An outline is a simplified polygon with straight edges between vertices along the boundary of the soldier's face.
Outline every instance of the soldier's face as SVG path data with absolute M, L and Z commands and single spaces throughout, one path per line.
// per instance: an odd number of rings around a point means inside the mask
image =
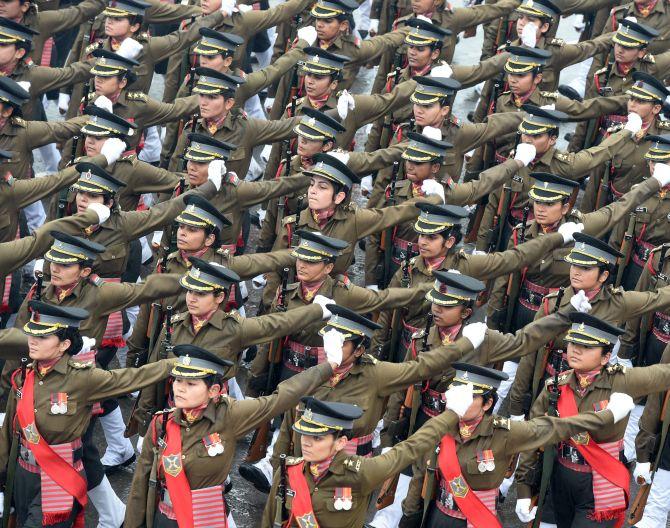
M 522 134 L 521 140 L 523 143 L 534 144 L 536 151 L 536 158 L 538 158 L 542 155 L 546 153 L 549 149 L 555 145 L 557 138 L 556 136 L 551 136 L 545 133 L 543 134 L 538 134 L 534 135 Z
M 198 56 L 199 60 L 200 66 L 210 68 L 223 73 L 227 72 L 229 68 L 232 61 L 232 57 L 228 57 L 224 58 L 221 54 L 217 54 L 213 56 L 208 56 L 202 55 Z
M 443 306 L 433 303 L 431 306 L 431 310 L 433 317 L 434 324 L 439 327 L 446 328 L 456 325 L 464 321 L 468 317 L 471 312 L 471 310 L 463 305 L 449 306 Z
M 567 345 L 567 359 L 569 367 L 578 372 L 587 372 L 592 371 L 607 364 L 610 357 L 610 353 L 603 355 L 603 347 L 587 347 L 570 342 Z
M 296 274 L 299 281 L 309 283 L 317 283 L 323 281 L 332 270 L 334 264 L 325 262 L 311 262 L 297 258 L 296 263 Z
M 215 384 L 208 388 L 205 382 L 201 379 L 189 379 L 175 378 L 172 387 L 174 396 L 175 406 L 182 409 L 194 409 L 206 404 L 209 400 L 217 395 L 220 390 L 220 386 Z
M 89 275 L 91 270 L 90 268 L 84 268 L 79 264 L 60 264 L 50 261 L 49 266 L 51 278 L 51 282 L 54 286 L 61 287 L 68 287 L 78 282 L 84 277 Z
M 627 103 L 628 113 L 635 113 L 639 115 L 644 123 L 648 122 L 661 112 L 662 108 L 660 104 L 656 104 L 653 102 L 643 100 L 631 97 Z
M 205 247 L 208 236 L 206 236 L 205 229 L 193 226 L 183 224 L 179 224 L 177 231 L 177 249 L 184 251 L 197 251 Z M 214 236 L 210 235 L 213 243 Z
M 84 213 L 90 203 L 97 203 L 104 204 L 104 196 L 100 194 L 96 194 L 80 191 L 78 191 L 75 199 L 78 213 Z
M 439 56 L 439 50 L 434 50 L 429 46 L 416 46 L 408 45 L 407 52 L 408 63 L 411 68 L 421 69 L 425 67 Z
M 508 82 L 510 90 L 514 94 L 518 96 L 526 95 L 535 89 L 536 86 L 541 82 L 542 78 L 541 74 L 534 75 L 530 73 L 518 74 L 508 74 Z
M 309 208 L 316 211 L 324 210 L 335 206 L 342 202 L 346 197 L 345 193 L 341 191 L 336 194 L 333 184 L 326 178 L 319 176 L 313 176 L 310 181 L 310 185 L 308 191 L 308 196 Z
M 516 26 L 517 34 L 520 38 L 524 28 L 528 23 L 533 23 L 537 29 L 536 34 L 536 39 L 539 39 L 542 35 L 542 34 L 547 32 L 549 28 L 549 23 L 543 22 L 541 18 L 529 16 L 525 14 L 521 14 L 517 20 Z
M 15 44 L 0 44 L 0 66 L 4 66 L 15 62 L 19 60 L 19 53 Z M 21 50 L 21 56 L 25 53 Z M 0 1 L 0 6 L 2 3 Z
M 119 39 L 123 39 L 132 36 L 133 32 L 133 26 L 128 18 L 122 17 L 105 17 L 105 32 L 108 37 Z
M 420 234 L 418 238 L 418 249 L 419 253 L 424 259 L 441 257 L 446 255 L 451 247 L 455 244 L 455 237 L 450 237 L 446 239 L 440 234 Z
M 313 99 L 318 98 L 330 93 L 335 90 L 337 86 L 337 82 L 332 80 L 331 75 L 319 75 L 311 73 L 306 73 L 304 77 L 304 84 L 307 95 Z
M 315 27 L 318 39 L 325 41 L 333 41 L 343 30 L 343 24 L 349 24 L 345 22 L 341 22 L 334 17 L 332 18 L 318 18 L 315 22 Z
M 30 335 L 28 339 L 29 355 L 32 360 L 37 361 L 49 361 L 61 357 L 70 345 L 71 341 L 68 339 L 61 342 L 56 335 L 38 337 Z
M 102 147 L 106 141 L 106 137 L 98 137 L 87 135 L 85 136 L 84 147 L 86 156 L 92 157 L 100 154 Z
M 116 76 L 104 77 L 95 75 L 94 80 L 95 91 L 97 95 L 103 95 L 107 97 L 112 97 L 117 95 L 125 87 L 127 83 L 126 79 L 120 79 Z
M 221 6 L 222 2 L 221 0 L 201 0 L 201 6 L 203 15 L 207 15 L 219 10 Z
M 200 114 L 203 119 L 217 119 L 223 116 L 226 111 L 226 99 L 221 94 L 211 95 L 206 95 L 198 94 Z
M 419 183 L 427 179 L 432 178 L 439 172 L 440 164 L 434 163 L 416 163 L 405 159 L 405 170 L 407 179 L 414 183 Z
M 609 272 L 607 270 L 600 274 L 600 270 L 597 266 L 589 267 L 576 266 L 574 264 L 570 266 L 570 282 L 572 287 L 575 292 L 582 290 L 587 292 L 592 291 L 601 287 L 609 276 Z
M 614 53 L 615 61 L 619 63 L 625 64 L 634 62 L 639 59 L 643 57 L 647 53 L 644 49 L 624 47 L 617 43 L 614 43 Z
M 433 126 L 440 128 L 444 120 L 449 114 L 450 110 L 450 106 L 441 106 L 438 101 L 434 103 L 422 105 L 418 104 L 413 104 L 413 112 L 415 119 L 416 125 L 421 127 L 428 126 Z
M 548 203 L 536 201 L 533 202 L 533 210 L 535 219 L 540 226 L 552 226 L 559 222 L 567 212 L 570 204 L 564 204 L 560 201 L 552 203 Z
M 204 317 L 218 309 L 219 306 L 226 296 L 224 294 L 216 296 L 210 292 L 197 292 L 188 290 L 186 294 L 186 302 L 189 313 L 193 316 L 200 317 Z
M 411 4 L 412 12 L 417 15 L 421 15 L 426 13 L 435 11 L 436 7 L 436 0 L 411 0 Z
M 332 434 L 321 436 L 300 435 L 302 456 L 306 462 L 319 462 L 324 461 L 343 449 L 347 442 L 347 437 L 341 437 L 337 438 Z
M 316 154 L 322 152 L 327 152 L 332 144 L 332 142 L 325 143 L 321 140 L 315 140 L 309 139 L 301 135 L 298 135 L 297 152 L 298 156 L 308 157 L 312 157 Z
M 195 187 L 202 185 L 207 181 L 208 177 L 208 163 L 201 163 L 189 160 L 187 163 L 187 174 L 190 186 Z
M 8 18 L 15 19 L 22 17 L 26 13 L 30 6 L 30 2 L 27 1 L 22 5 L 19 0 L 0 0 L 0 16 Z

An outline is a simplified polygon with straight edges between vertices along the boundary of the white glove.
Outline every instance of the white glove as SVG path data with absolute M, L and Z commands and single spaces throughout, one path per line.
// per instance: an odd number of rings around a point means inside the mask
M 139 42 L 132 38 L 127 38 L 123 40 L 116 53 L 127 59 L 135 60 L 144 47 Z
M 333 151 L 328 153 L 328 154 L 337 159 L 341 162 L 346 165 L 348 162 L 350 157 L 349 153 L 342 151 Z
M 4 492 L 0 492 L 0 515 L 1 517 L 4 513 Z
M 163 235 L 163 231 L 154 231 L 153 236 L 152 234 L 151 245 L 155 248 L 159 248 L 162 241 Z
M 266 210 L 261 208 L 261 209 L 258 210 L 259 222 L 262 224 L 266 218 L 267 212 Z
M 109 219 L 111 213 L 110 208 L 100 203 L 89 203 L 86 210 L 93 210 L 97 214 L 98 218 L 98 225 L 103 223 Z
M 515 510 L 517 516 L 522 523 L 529 523 L 533 521 L 537 513 L 537 506 L 534 506 L 531 510 L 531 501 L 530 497 L 525 499 L 517 499 Z
M 432 20 L 428 17 L 424 15 L 418 15 L 416 18 L 432 24 Z
M 670 165 L 663 163 L 656 162 L 652 176 L 654 178 L 659 182 L 660 187 L 664 187 L 670 184 Z
M 627 20 L 632 22 L 637 23 L 637 18 L 632 16 L 628 16 L 627 18 L 626 16 L 624 20 Z
M 105 141 L 101 149 L 101 154 L 106 158 L 108 165 L 111 165 L 117 161 L 122 153 L 126 150 L 127 146 L 125 142 L 118 138 L 109 138 L 105 140 Z
M 361 181 L 360 187 L 362 195 L 366 197 L 372 192 L 373 188 L 373 180 L 371 175 L 366 175 L 368 176 L 363 177 Z
M 423 181 L 421 189 L 426 196 L 437 195 L 441 197 L 442 203 L 445 203 L 445 196 L 444 187 L 434 179 L 427 179 Z
M 316 42 L 317 38 L 317 33 L 315 27 L 311 25 L 298 29 L 297 35 L 298 39 L 304 40 L 311 46 Z
M 457 414 L 461 419 L 473 402 L 473 385 L 469 382 L 468 384 L 451 387 L 445 392 L 446 404 L 446 408 L 451 410 Z
M 536 46 L 537 40 L 537 33 L 538 27 L 533 23 L 527 23 L 524 27 L 522 31 L 521 39 L 523 45 L 533 48 Z
M 562 235 L 564 240 L 564 244 L 566 244 L 574 241 L 573 235 L 576 233 L 580 233 L 584 228 L 583 223 L 566 222 L 568 223 L 563 224 L 558 228 L 558 232 Z
M 487 327 L 486 323 L 480 322 L 476 322 L 467 325 L 463 327 L 462 332 L 462 336 L 468 339 L 472 344 L 476 350 L 483 342 L 485 338 Z
M 316 295 L 313 300 L 313 304 L 317 304 L 321 307 L 323 314 L 323 320 L 327 319 L 332 316 L 332 313 L 325 307 L 329 304 L 335 304 L 334 300 L 331 299 L 323 295 Z
M 265 102 L 265 109 L 268 113 L 271 111 L 274 104 L 275 98 L 271 97 L 266 97 Z
M 136 447 L 137 452 L 140 453 L 142 452 L 142 449 L 144 438 L 143 436 L 138 436 Z
M 550 103 L 552 104 L 546 104 L 541 106 L 540 108 L 543 109 L 550 110 L 554 111 L 556 109 L 555 107 L 555 103 Z
M 514 159 L 522 162 L 524 166 L 528 166 L 536 157 L 536 149 L 533 144 L 525 143 L 519 143 L 516 149 Z
M 633 475 L 635 480 L 640 484 L 644 483 L 651 484 L 651 466 L 650 462 L 636 462 L 636 464 Z
M 334 329 L 332 329 L 324 333 L 323 338 L 324 350 L 326 354 L 327 360 L 329 363 L 333 363 L 339 366 L 342 361 L 342 351 L 345 340 L 343 334 Z
M 113 104 L 111 100 L 107 97 L 103 95 L 99 95 L 95 100 L 93 104 L 97 107 L 107 111 L 113 114 Z
M 17 84 L 27 92 L 30 92 L 31 84 L 29 81 L 18 81 Z
M 222 177 L 226 172 L 226 166 L 223 160 L 215 160 L 209 163 L 208 170 L 208 178 L 214 185 L 217 191 L 219 191 L 221 187 L 222 181 Z
M 366 288 L 372 291 L 378 292 L 379 290 L 379 288 L 377 284 L 373 284 L 369 285 L 366 285 Z
M 39 179 L 44 177 L 49 176 L 50 173 L 45 171 L 42 171 L 34 173 L 34 177 L 35 179 Z
M 254 289 L 261 289 L 266 285 L 267 281 L 264 274 L 259 274 L 261 275 L 258 275 L 252 279 L 252 285 Z
M 455 269 L 448 269 L 447 272 L 448 273 L 459 275 L 461 275 L 461 272 L 459 270 Z
M 220 11 L 225 15 L 223 16 L 228 16 L 232 14 L 236 6 L 236 1 L 234 0 L 222 0 L 222 3 L 220 7 Z
M 630 131 L 633 135 L 638 133 L 642 127 L 642 118 L 637 114 L 632 112 L 628 114 L 628 119 L 624 129 Z
M 354 110 L 355 108 L 355 101 L 353 96 L 345 89 L 341 94 L 337 102 L 337 110 L 341 120 L 345 120 L 348 115 L 349 111 Z
M 611 393 L 607 406 L 607 409 L 611 411 L 614 416 L 614 424 L 627 417 L 635 406 L 633 398 L 629 394 L 618 392 Z
M 45 260 L 43 259 L 36 259 L 35 262 L 33 272 L 34 274 L 43 273 L 44 266 Z
M 443 140 L 442 139 L 442 133 L 440 129 L 435 127 L 429 126 L 423 127 L 422 135 L 427 138 L 439 141 Z
M 513 421 L 518 421 L 520 422 L 525 421 L 525 415 L 510 415 L 510 420 Z
M 439 65 L 432 68 L 429 77 L 445 78 L 449 78 L 453 75 L 453 71 L 449 64 L 443 61 Z
M 69 94 L 61 93 L 59 93 L 58 102 L 58 109 L 60 114 L 63 115 L 67 112 L 68 108 L 69 108 L 70 96 Z
M 377 34 L 379 30 L 379 19 L 370 19 L 369 24 L 369 33 L 372 37 L 373 36 Z
M 570 304 L 579 312 L 584 313 L 589 313 L 592 307 L 589 302 L 584 290 L 579 290 L 576 294 L 572 295 L 570 300 Z
M 237 6 L 238 11 L 241 13 L 245 13 L 253 10 L 253 6 L 244 4 L 241 4 Z
M 94 338 L 90 338 L 86 336 L 82 336 L 82 340 L 83 342 L 82 347 L 79 352 L 80 353 L 87 353 L 94 349 L 96 344 L 96 339 Z

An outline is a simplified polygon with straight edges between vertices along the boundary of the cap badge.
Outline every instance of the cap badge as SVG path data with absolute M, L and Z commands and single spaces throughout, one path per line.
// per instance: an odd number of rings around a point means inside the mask
M 581 323 L 578 328 L 579 331 L 583 331 L 585 330 L 585 326 L 584 323 Z
M 548 188 L 549 184 L 549 183 L 545 181 L 544 183 L 544 187 L 545 189 Z
M 191 148 L 198 149 L 202 148 L 201 147 L 199 143 L 195 142 L 193 144 L 192 142 Z
M 308 119 L 307 124 L 311 126 L 312 126 L 316 123 L 316 119 L 313 117 L 312 117 Z
M 194 278 L 199 278 L 201 273 L 199 269 L 197 268 L 193 268 L 191 272 L 191 276 Z
M 311 409 L 306 409 L 303 414 L 303 418 L 306 420 L 311 421 L 313 418 L 313 414 Z
M 315 55 L 312 59 L 312 62 L 315 63 L 319 63 L 320 61 L 320 57 L 319 55 Z

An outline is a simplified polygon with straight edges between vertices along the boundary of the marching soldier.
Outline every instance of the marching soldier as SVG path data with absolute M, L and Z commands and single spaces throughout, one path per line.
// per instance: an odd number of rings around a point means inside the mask
M 652 28 L 656 29 L 659 33 L 649 45 L 649 53 L 658 54 L 670 50 L 670 33 L 668 33 L 668 22 L 670 18 L 669 12 L 666 6 L 657 2 L 647 2 L 638 0 L 625 3 L 613 8 L 610 16 L 612 28 L 617 29 L 624 19 L 634 18 L 639 21 Z

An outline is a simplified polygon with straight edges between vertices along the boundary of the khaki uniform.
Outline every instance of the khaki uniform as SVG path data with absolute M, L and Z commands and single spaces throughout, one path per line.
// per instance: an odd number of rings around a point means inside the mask
M 326 380 L 333 373 L 330 364 L 322 364 L 280 385 L 275 394 L 257 399 L 235 400 L 224 395 L 217 401 L 211 401 L 199 419 L 192 423 L 187 422 L 178 408 L 169 417 L 181 426 L 182 464 L 191 489 L 200 489 L 223 484 L 231 469 L 238 440 L 272 417 L 280 414 L 295 404 L 302 396 L 312 393 L 318 384 Z M 151 429 L 145 440 L 146 444 L 138 461 L 129 497 L 124 526 L 138 528 L 146 526 L 146 519 L 153 516 L 153 511 L 147 511 L 147 499 L 154 456 L 161 457 L 164 446 L 158 446 L 158 438 L 164 438 L 160 420 L 157 416 Z M 224 448 L 221 453 L 211 458 L 208 454 L 202 440 L 217 432 Z M 159 476 L 159 489 L 166 489 L 162 470 Z
M 635 17 L 639 23 L 653 28 L 659 31 L 660 35 L 652 39 L 648 47 L 650 53 L 657 54 L 670 50 L 670 7 L 662 2 L 657 2 L 648 14 L 644 16 L 633 1 L 613 8 L 606 27 L 616 31 L 620 22 L 627 17 Z
M 548 294 L 550 289 L 556 289 L 569 283 L 569 274 L 570 264 L 563 259 L 570 251 L 569 245 L 542 256 L 541 260 L 536 261 L 524 270 L 524 283 L 526 291 L 522 292 L 517 300 L 517 316 L 509 331 L 515 331 L 531 321 L 541 304 L 543 295 Z M 628 217 L 628 213 L 649 195 L 658 190 L 658 182 L 651 178 L 625 195 L 618 201 L 591 213 L 584 214 L 574 209 L 568 216 L 560 221 L 559 225 L 569 221 L 584 224 L 583 233 L 596 237 L 602 237 L 616 224 Z M 488 320 L 491 324 L 504 323 L 504 313 L 510 299 L 505 299 L 508 277 L 499 277 L 495 282 L 488 301 Z M 534 220 L 529 222 L 525 234 L 526 241 L 544 236 L 543 228 Z M 516 235 L 520 236 L 521 225 L 516 225 Z M 516 238 L 509 241 L 508 247 L 514 247 Z M 527 309 L 527 305 L 533 305 L 535 309 Z M 547 289 L 543 294 L 541 289 Z
M 611 324 L 619 325 L 630 318 L 642 315 L 647 312 L 667 309 L 670 305 L 670 288 L 666 288 L 653 292 L 624 291 L 620 288 L 614 288 L 609 285 L 604 287 L 589 301 L 592 307 L 590 314 Z M 532 399 L 542 387 L 548 363 L 551 359 L 550 352 L 547 348 L 541 348 L 537 353 L 524 356 L 521 360 L 510 393 L 510 415 L 521 415 L 525 413 L 524 405 L 525 395 L 530 392 Z M 546 296 L 542 308 L 536 313 L 536 319 L 546 316 L 555 310 L 556 293 L 551 293 Z M 551 350 L 564 351 L 568 348 L 563 340 L 564 333 L 552 342 Z M 561 309 L 570 303 L 570 299 L 575 292 L 572 287 L 567 287 L 564 292 L 560 305 Z M 650 384 L 651 388 L 659 385 Z M 562 366 L 561 370 L 568 369 Z
M 28 339 L 27 335 L 17 328 L 0 329 L 0 348 L 3 359 L 7 360 L 14 359 L 21 356 L 26 356 L 28 352 Z

